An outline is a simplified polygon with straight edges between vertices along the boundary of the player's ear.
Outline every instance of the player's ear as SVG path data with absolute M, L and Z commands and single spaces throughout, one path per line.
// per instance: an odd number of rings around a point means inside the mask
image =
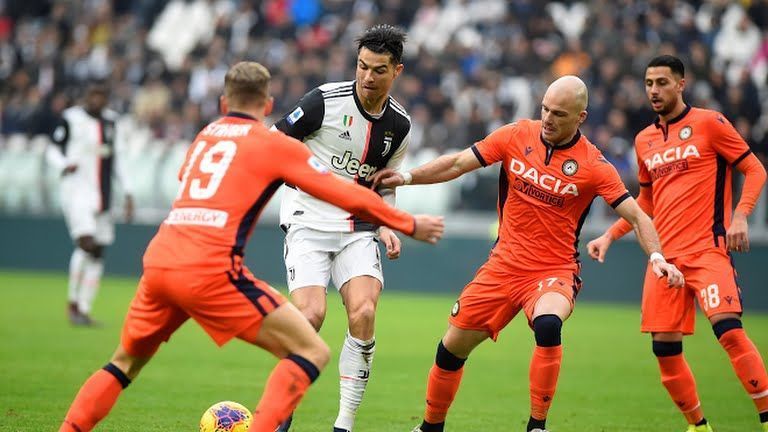
M 681 78 L 678 82 L 679 91 L 682 92 L 685 90 L 686 82 L 685 78 Z
M 264 111 L 264 117 L 268 116 L 272 113 L 274 106 L 274 99 L 271 95 L 267 100 L 265 104 Z
M 219 99 L 219 109 L 221 114 L 226 114 L 228 111 L 228 105 L 227 100 L 225 95 L 221 95 Z
M 588 116 L 588 112 L 585 110 L 584 110 L 579 113 L 579 125 L 583 124 L 586 120 Z
M 397 65 L 394 70 L 395 70 L 394 78 L 397 78 L 404 68 L 404 65 L 401 63 Z

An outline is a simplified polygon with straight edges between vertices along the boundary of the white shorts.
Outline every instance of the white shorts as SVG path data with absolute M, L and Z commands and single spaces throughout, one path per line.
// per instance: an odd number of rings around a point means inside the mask
M 108 211 L 102 212 L 98 212 L 98 207 L 97 198 L 90 194 L 82 190 L 78 191 L 72 191 L 71 184 L 62 182 L 62 210 L 72 239 L 75 240 L 80 237 L 89 235 L 94 237 L 97 244 L 104 245 L 111 245 L 114 241 L 114 223 L 111 215 Z
M 373 276 L 383 284 L 383 278 L 378 241 L 374 232 L 325 232 L 294 225 L 289 230 L 285 238 L 284 257 L 289 291 L 308 286 L 320 286 L 327 287 L 331 278 L 337 290 L 353 277 L 364 276 Z

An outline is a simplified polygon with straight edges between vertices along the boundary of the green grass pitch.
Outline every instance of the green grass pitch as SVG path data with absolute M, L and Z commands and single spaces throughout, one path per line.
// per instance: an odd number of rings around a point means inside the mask
M 105 364 L 118 341 L 122 319 L 135 287 L 135 279 L 106 278 L 95 306 L 95 316 L 106 324 L 102 329 L 71 328 L 65 317 L 66 275 L 1 272 L 0 285 L 0 431 L 55 431 L 77 389 L 86 377 Z M 660 384 L 648 337 L 638 333 L 639 313 L 637 307 L 580 303 L 564 328 L 564 360 L 558 389 L 547 425 L 554 432 L 598 432 L 602 431 L 683 432 L 684 422 Z M 213 402 L 230 399 L 254 407 L 275 360 L 267 353 L 237 340 L 218 350 L 198 326 L 189 321 L 170 341 L 126 392 L 98 431 L 196 431 L 200 414 Z M 371 380 L 358 417 L 356 431 L 409 432 L 422 415 L 426 374 L 433 360 L 436 343 L 443 332 L 455 295 L 430 296 L 389 290 L 382 296 L 377 323 L 377 351 Z M 520 315 L 502 334 L 498 343 L 484 343 L 468 360 L 463 383 L 448 418 L 447 431 L 523 431 L 528 414 L 527 376 L 533 337 Z M 726 356 L 702 316 L 698 317 L 697 335 L 686 340 L 686 354 L 697 378 L 705 413 L 719 432 L 759 431 L 754 406 L 737 381 Z M 295 417 L 294 432 L 330 431 L 336 413 L 338 396 L 337 357 L 345 327 L 344 314 L 337 293 L 329 295 L 329 313 L 322 335 L 334 351 L 333 360 L 305 398 Z M 746 315 L 745 326 L 765 358 L 768 348 L 768 315 Z M 457 292 L 464 281 L 456 281 Z

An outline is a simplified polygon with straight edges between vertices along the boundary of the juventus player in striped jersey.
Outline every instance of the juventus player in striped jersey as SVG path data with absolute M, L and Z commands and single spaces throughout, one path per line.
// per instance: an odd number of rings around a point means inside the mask
M 71 237 L 76 246 L 70 260 L 69 271 L 68 307 L 69 319 L 72 324 L 90 326 L 95 324 L 90 315 L 93 302 L 99 287 L 103 269 L 103 250 L 114 241 L 114 225 L 110 213 L 113 176 L 120 183 L 125 195 L 124 207 L 126 219 L 131 220 L 133 213 L 133 202 L 127 180 L 119 160 L 115 156 L 116 125 L 117 113 L 106 108 L 108 100 L 108 90 L 105 83 L 96 80 L 87 86 L 83 106 L 74 106 L 65 110 L 52 135 L 53 146 L 49 146 L 46 154 L 49 165 L 61 173 L 62 208 Z
M 286 231 L 285 260 L 289 290 L 293 301 L 318 331 L 322 325 L 327 311 L 326 290 L 330 278 L 339 291 L 347 311 L 348 329 L 339 360 L 340 384 L 340 406 L 333 432 L 352 432 L 355 417 L 368 381 L 375 349 L 374 326 L 376 306 L 383 284 L 378 241 L 384 242 L 388 259 L 397 259 L 400 253 L 401 242 L 390 229 L 377 227 L 295 188 L 287 188 L 281 206 L 281 227 Z M 365 186 L 370 186 L 373 174 L 383 168 L 399 169 L 409 142 L 410 119 L 405 110 L 389 94 L 392 84 L 403 70 L 402 57 L 405 34 L 401 29 L 387 25 L 377 25 L 364 32 L 358 39 L 358 53 L 355 81 L 325 84 L 307 93 L 292 110 L 275 124 L 276 128 L 301 141 L 333 172 L 341 177 Z M 394 204 L 395 198 L 393 189 L 377 190 L 388 203 Z M 286 432 L 290 426 L 290 419 L 277 430 Z

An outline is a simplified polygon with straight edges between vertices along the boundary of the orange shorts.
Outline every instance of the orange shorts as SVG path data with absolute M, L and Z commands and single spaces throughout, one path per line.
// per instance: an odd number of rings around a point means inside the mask
M 538 299 L 544 294 L 550 292 L 558 292 L 570 300 L 572 306 L 581 287 L 581 278 L 571 270 L 562 270 L 514 275 L 497 271 L 486 263 L 479 269 L 474 278 L 463 290 L 459 298 L 453 306 L 449 320 L 452 325 L 461 329 L 487 331 L 494 342 L 503 328 L 523 309 L 530 323 Z
M 695 318 L 694 299 L 697 299 L 700 307 L 707 317 L 722 313 L 742 313 L 741 292 L 736 279 L 736 272 L 729 254 L 718 247 L 692 254 L 669 259 L 684 274 L 686 284 L 684 288 L 669 288 L 665 278 L 657 278 L 649 264 L 646 273 L 643 291 L 641 332 L 681 332 L 687 335 L 694 334 Z
M 285 297 L 264 282 L 255 278 L 244 266 L 242 271 L 237 274 L 223 271 L 219 273 L 197 273 L 186 270 L 154 268 L 146 268 L 130 306 L 123 327 L 121 339 L 122 345 L 129 354 L 144 357 L 152 355 L 189 317 L 193 318 L 220 347 L 234 337 L 246 332 L 254 337 L 264 317 L 286 301 Z

